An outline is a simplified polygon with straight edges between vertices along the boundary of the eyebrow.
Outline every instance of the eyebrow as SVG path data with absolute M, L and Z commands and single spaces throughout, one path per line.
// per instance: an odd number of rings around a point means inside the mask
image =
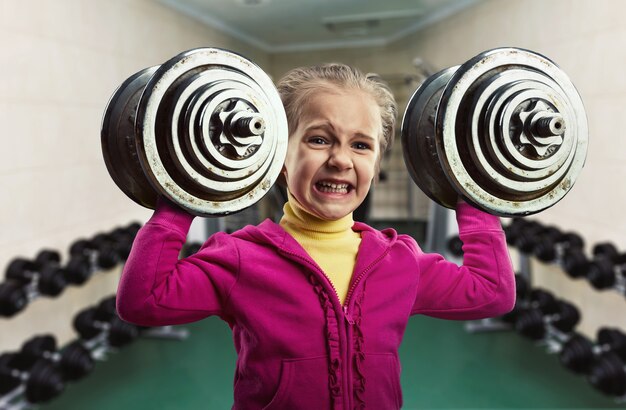
M 327 131 L 335 132 L 335 128 L 333 126 L 330 122 L 324 122 L 322 123 L 312 124 L 304 130 L 306 132 L 304 133 L 314 130 L 321 129 Z M 362 134 L 364 133 L 356 132 L 355 136 L 369 140 L 373 141 L 371 142 L 376 142 L 376 138 L 367 134 Z

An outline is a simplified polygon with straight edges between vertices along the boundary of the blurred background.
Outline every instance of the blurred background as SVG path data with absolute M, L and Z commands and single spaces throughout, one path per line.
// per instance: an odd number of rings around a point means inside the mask
M 132 235 L 132 223 L 143 224 L 152 213 L 128 199 L 110 178 L 101 155 L 100 128 L 105 107 L 114 90 L 128 77 L 146 67 L 160 64 L 182 51 L 197 47 L 218 47 L 238 52 L 256 63 L 275 80 L 296 66 L 338 61 L 381 75 L 392 87 L 402 114 L 409 98 L 422 81 L 436 71 L 463 63 L 482 51 L 510 45 L 536 51 L 555 61 L 575 84 L 585 104 L 589 125 L 589 148 L 585 167 L 572 190 L 561 202 L 529 219 L 541 225 L 577 233 L 585 240 L 581 252 L 593 259 L 594 244 L 610 242 L 620 254 L 626 247 L 626 189 L 626 145 L 618 129 L 620 118 L 626 118 L 626 27 L 623 23 L 626 2 L 618 0 L 145 0 L 0 0 L 0 139 L 0 265 L 7 268 L 16 257 L 32 259 L 43 249 L 56 250 L 65 264 L 76 241 L 119 228 Z M 604 394 L 585 383 L 585 376 L 559 368 L 557 356 L 537 346 L 546 340 L 528 342 L 511 331 L 470 333 L 460 324 L 413 318 L 403 348 L 405 408 L 625 407 L 614 399 L 625 393 Z M 97 364 L 89 382 L 68 385 L 64 395 L 41 408 L 63 408 L 229 408 L 232 402 L 233 347 L 227 327 L 215 319 L 192 325 L 188 340 L 172 342 L 143 340 Z M 0 352 L 17 351 L 32 335 L 53 334 L 61 347 L 78 338 L 73 319 L 81 311 L 115 293 L 122 263 L 102 264 L 85 283 L 66 286 L 58 296 L 39 295 L 17 314 L 0 316 Z M 539 288 L 576 305 L 581 312 L 575 331 L 594 341 L 600 328 L 626 329 L 626 303 L 620 267 L 615 267 L 616 282 L 599 289 L 579 275 L 565 274 L 563 265 L 526 255 L 512 241 L 511 253 L 515 267 L 532 288 Z M 383 178 L 373 189 L 368 221 L 376 227 L 390 226 L 412 235 L 425 247 L 437 223 L 444 239 L 454 238 L 453 217 L 442 217 L 410 179 L 405 166 L 399 137 L 382 164 Z M 280 205 L 272 194 L 251 211 L 217 220 L 196 219 L 188 242 L 202 241 L 215 229 L 233 229 L 275 215 Z M 469 378 L 471 391 L 460 392 Z M 452 252 L 441 245 L 436 251 Z

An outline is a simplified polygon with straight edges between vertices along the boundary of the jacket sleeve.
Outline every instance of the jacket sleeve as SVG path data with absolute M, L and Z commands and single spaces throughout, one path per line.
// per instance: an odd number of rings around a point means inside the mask
M 463 263 L 460 267 L 454 263 L 445 260 L 440 254 L 424 254 L 418 247 L 418 261 L 419 275 L 416 299 L 411 314 L 422 314 L 445 319 L 470 320 L 502 315 L 512 310 L 515 303 L 515 284 L 514 273 L 504 234 L 498 217 L 482 212 L 465 203 L 461 203 L 457 206 L 456 217 L 459 228 L 459 236 L 463 243 Z
M 199 320 L 210 315 L 222 315 L 231 289 L 235 282 L 239 267 L 239 254 L 230 237 L 222 233 L 215 234 L 206 242 L 198 253 L 187 258 L 179 260 L 179 255 L 194 217 L 173 205 L 160 200 L 154 214 L 138 233 L 134 242 L 128 259 L 124 266 L 116 298 L 118 315 L 124 320 L 144 326 L 156 326 L 178 324 Z

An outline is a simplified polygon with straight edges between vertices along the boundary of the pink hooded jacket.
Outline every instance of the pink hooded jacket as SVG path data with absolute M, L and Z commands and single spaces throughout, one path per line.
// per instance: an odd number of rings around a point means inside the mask
M 504 314 L 513 308 L 515 296 L 514 275 L 499 219 L 464 204 L 458 205 L 457 216 L 464 253 L 463 267 L 449 262 L 439 255 L 423 253 L 412 238 L 389 229 L 378 231 L 362 223 L 355 223 L 353 230 L 361 233 L 362 238 L 348 295 L 342 306 L 332 285 L 318 266 L 296 241 L 277 224 L 267 220 L 256 226 L 248 226 L 234 234 L 217 233 L 208 240 L 197 254 L 182 260 L 178 257 L 193 217 L 167 204 L 161 204 L 137 236 L 120 282 L 117 299 L 118 314 L 127 321 L 148 326 L 187 323 L 216 314 L 230 325 L 238 357 L 234 385 L 234 409 L 350 409 L 354 408 L 399 409 L 402 404 L 398 350 L 410 315 L 421 314 L 447 319 L 475 319 Z

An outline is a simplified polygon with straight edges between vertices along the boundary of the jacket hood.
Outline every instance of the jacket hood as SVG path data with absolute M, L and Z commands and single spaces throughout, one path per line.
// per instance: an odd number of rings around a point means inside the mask
M 235 237 L 246 240 L 262 243 L 279 248 L 291 248 L 296 241 L 278 224 L 269 219 L 267 219 L 257 225 L 248 225 L 232 234 Z M 398 235 L 394 229 L 388 228 L 381 231 L 375 229 L 364 223 L 359 222 L 355 222 L 352 228 L 353 231 L 360 232 L 364 242 L 370 235 L 374 235 L 369 239 L 375 239 L 377 243 L 382 243 L 384 248 L 391 247 L 397 241 Z
M 255 226 L 249 225 L 231 234 L 236 238 L 266 245 L 290 254 L 296 254 L 302 257 L 309 258 L 306 252 L 294 238 L 290 235 L 278 224 L 268 219 Z M 359 249 L 359 255 L 355 267 L 355 273 L 375 263 L 380 256 L 388 252 L 398 239 L 398 234 L 394 229 L 388 228 L 381 231 L 375 229 L 361 222 L 355 222 L 352 228 L 353 231 L 361 233 L 361 243 Z

